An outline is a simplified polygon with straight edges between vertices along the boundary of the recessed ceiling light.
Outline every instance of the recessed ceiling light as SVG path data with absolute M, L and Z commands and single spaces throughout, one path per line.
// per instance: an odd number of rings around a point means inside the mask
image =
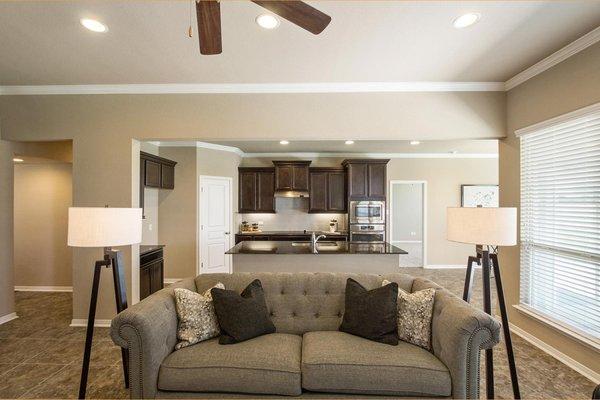
M 354 144 L 354 141 L 352 140 L 346 140 L 345 143 L 346 145 L 350 145 Z
M 289 141 L 285 140 L 281 140 L 280 143 L 282 145 L 288 145 L 289 143 Z
M 411 142 L 410 140 L 410 145 L 419 145 L 420 143 L 420 141 L 416 140 L 412 140 Z
M 108 30 L 107 26 L 97 20 L 84 18 L 80 20 L 80 22 L 83 26 L 89 30 L 94 32 L 101 33 L 105 32 Z
M 15 157 L 14 159 L 13 157 L 13 162 L 15 162 L 20 163 L 24 161 L 22 158 L 19 158 Z
M 263 28 L 268 29 L 274 29 L 278 27 L 280 23 L 278 19 L 272 15 L 270 14 L 262 14 L 255 18 L 256 23 Z
M 477 13 L 468 13 L 456 18 L 453 22 L 453 26 L 458 29 L 468 27 L 474 24 L 480 19 L 481 15 Z

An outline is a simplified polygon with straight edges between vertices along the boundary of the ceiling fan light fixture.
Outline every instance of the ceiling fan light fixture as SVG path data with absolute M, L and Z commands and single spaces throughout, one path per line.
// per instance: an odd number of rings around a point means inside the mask
M 278 19 L 274 16 L 270 14 L 262 14 L 258 16 L 257 16 L 255 20 L 258 25 L 263 28 L 271 30 L 276 28 L 278 27 L 280 23 Z
M 108 27 L 104 24 L 94 19 L 82 18 L 80 21 L 81 25 L 85 27 L 87 29 L 94 32 L 101 33 L 108 31 Z
M 482 16 L 478 13 L 467 13 L 465 14 L 460 16 L 456 18 L 453 22 L 453 26 L 458 29 L 460 29 L 468 27 L 473 25 L 477 22 L 478 22 L 481 17 Z

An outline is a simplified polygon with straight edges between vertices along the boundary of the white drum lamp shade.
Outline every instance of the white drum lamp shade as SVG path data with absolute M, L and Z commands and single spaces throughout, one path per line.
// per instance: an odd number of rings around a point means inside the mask
M 516 208 L 508 207 L 480 207 L 476 208 L 468 207 L 449 207 L 447 210 L 447 239 L 451 241 L 479 245 L 504 246 L 512 246 L 517 244 L 517 212 Z
M 69 208 L 68 223 L 68 245 L 72 247 L 112 247 L 128 245 L 140 243 L 142 239 L 142 208 L 74 207 Z

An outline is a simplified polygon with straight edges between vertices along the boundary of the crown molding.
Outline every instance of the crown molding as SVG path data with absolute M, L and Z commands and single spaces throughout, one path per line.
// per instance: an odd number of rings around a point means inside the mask
M 505 90 L 508 91 L 526 81 L 556 65 L 596 43 L 600 40 L 600 26 L 590 32 L 572 42 L 554 53 L 521 72 L 505 82 Z
M 498 153 L 396 153 L 380 153 L 358 152 L 353 153 L 345 152 L 276 152 L 254 153 L 247 153 L 237 147 L 214 144 L 205 142 L 183 141 L 179 142 L 175 141 L 153 141 L 152 144 L 161 147 L 193 147 L 234 153 L 243 158 L 342 158 L 410 158 L 415 159 L 422 158 L 437 159 L 493 159 L 498 158 Z
M 193 147 L 214 150 L 229 152 L 234 153 L 242 157 L 243 157 L 244 153 L 242 150 L 236 147 L 216 144 L 206 142 L 194 141 L 153 141 L 152 144 L 159 147 Z
M 321 83 L 256 83 L 190 84 L 126 84 L 104 85 L 10 85 L 0 86 L 0 95 L 75 95 L 98 94 L 230 94 L 263 93 L 267 94 L 288 93 L 353 93 L 376 92 L 465 92 L 488 91 L 504 91 L 504 82 L 338 82 L 323 82 Z
M 308 158 L 381 158 L 399 159 L 401 158 L 410 159 L 417 159 L 421 158 L 434 159 L 436 158 L 441 159 L 489 159 L 498 158 L 498 154 L 492 153 L 466 153 L 462 154 L 458 153 L 347 153 L 325 152 L 275 152 L 271 153 L 243 153 L 242 158 L 275 158 L 279 157 Z

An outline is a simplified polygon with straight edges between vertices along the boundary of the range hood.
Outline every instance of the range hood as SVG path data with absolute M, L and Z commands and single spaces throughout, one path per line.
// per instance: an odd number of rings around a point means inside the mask
M 276 190 L 274 194 L 275 197 L 284 198 L 309 198 L 309 192 L 304 190 Z

